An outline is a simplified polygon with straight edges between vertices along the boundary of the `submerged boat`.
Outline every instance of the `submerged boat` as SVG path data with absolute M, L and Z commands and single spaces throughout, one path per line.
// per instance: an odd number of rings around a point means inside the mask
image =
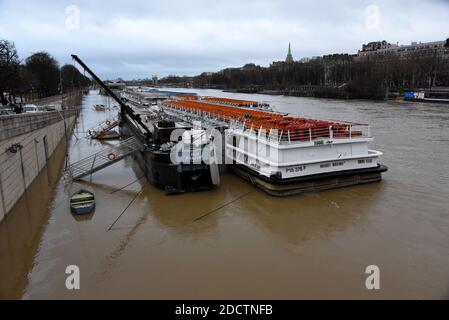
M 100 140 L 115 140 L 120 138 L 120 133 L 114 130 L 110 130 L 110 131 L 105 132 L 101 134 L 98 134 L 95 138 L 95 139 Z
M 89 191 L 82 189 L 77 192 L 73 194 L 70 200 L 70 207 L 72 212 L 76 214 L 86 214 L 90 213 L 94 210 L 95 206 L 95 197 L 93 193 Z
M 101 104 L 98 104 L 94 106 L 95 111 L 105 111 L 106 107 L 105 106 Z

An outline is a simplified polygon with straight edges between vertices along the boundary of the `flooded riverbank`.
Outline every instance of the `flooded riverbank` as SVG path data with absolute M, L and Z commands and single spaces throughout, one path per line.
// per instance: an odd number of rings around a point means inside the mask
M 382 182 L 284 198 L 272 198 L 230 173 L 223 174 L 221 186 L 212 191 L 171 196 L 147 184 L 137 164 L 130 157 L 95 174 L 85 182 L 67 186 L 59 179 L 53 193 L 45 195 L 46 186 L 36 187 L 24 197 L 0 227 L 0 297 L 33 299 L 48 298 L 179 298 L 194 299 L 287 298 L 449 298 L 449 161 L 449 109 L 446 105 L 380 103 L 365 101 L 342 101 L 259 95 L 234 94 L 211 90 L 193 90 L 200 94 L 265 101 L 279 110 L 307 117 L 364 122 L 370 123 L 375 140 L 371 147 L 384 152 L 383 163 L 390 167 Z M 83 109 L 69 147 L 70 160 L 75 161 L 98 150 L 103 144 L 85 138 L 87 130 L 98 122 L 114 115 L 117 111 L 94 112 L 93 104 L 113 105 L 105 97 L 92 93 L 83 99 Z M 94 190 L 97 198 L 97 208 L 92 215 L 80 220 L 69 213 L 68 196 L 81 186 Z M 381 291 L 368 291 L 365 287 L 365 267 L 372 264 L 378 265 L 381 273 Z M 72 264 L 80 266 L 81 290 L 70 291 L 65 288 L 65 267 Z

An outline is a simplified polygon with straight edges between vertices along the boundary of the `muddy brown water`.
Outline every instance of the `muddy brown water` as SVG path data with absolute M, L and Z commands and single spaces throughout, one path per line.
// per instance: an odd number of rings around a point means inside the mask
M 381 103 L 365 101 L 340 101 L 260 95 L 231 94 L 213 90 L 189 90 L 205 95 L 244 98 L 268 102 L 279 110 L 309 117 L 370 123 L 375 140 L 371 147 L 384 152 L 383 161 L 389 168 L 382 182 L 284 198 L 272 198 L 230 173 L 223 174 L 221 186 L 212 191 L 170 196 L 146 183 L 137 164 L 130 158 L 94 174 L 84 182 L 65 186 L 60 174 L 64 164 L 65 146 L 60 146 L 48 165 L 14 209 L 0 225 L 0 298 L 40 299 L 45 298 L 79 299 L 84 298 L 187 298 L 191 299 L 308 298 L 361 298 L 366 299 L 389 298 L 449 298 L 449 106 L 436 104 Z M 95 112 L 92 107 L 95 103 L 114 104 L 104 97 L 93 92 L 83 100 L 83 109 L 69 147 L 70 160 L 74 161 L 103 148 L 101 143 L 84 139 L 85 132 L 97 122 L 113 115 L 115 111 Z M 97 208 L 93 214 L 82 218 L 73 217 L 69 209 L 69 195 L 81 186 L 93 189 L 97 198 Z M 65 267 L 75 264 L 80 268 L 81 290 L 68 291 L 65 286 Z M 365 267 L 373 264 L 380 267 L 380 290 L 369 291 L 365 287 Z M 115 220 L 128 207 L 120 219 L 111 227 Z

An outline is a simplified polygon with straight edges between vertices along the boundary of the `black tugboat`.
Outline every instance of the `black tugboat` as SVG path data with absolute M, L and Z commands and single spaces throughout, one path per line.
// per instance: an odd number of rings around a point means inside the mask
M 72 54 L 72 58 L 83 67 L 104 90 L 107 94 L 117 101 L 120 107 L 120 133 L 124 136 L 136 136 L 141 146 L 140 150 L 136 154 L 136 158 L 148 181 L 153 185 L 164 190 L 169 194 L 174 194 L 192 191 L 208 190 L 212 188 L 214 184 L 211 176 L 211 169 L 209 165 L 201 161 L 200 163 L 172 163 L 170 156 L 172 148 L 178 141 L 170 141 L 171 134 L 175 129 L 179 129 L 187 131 L 192 129 L 190 125 L 174 119 L 170 120 L 159 118 L 143 121 L 141 115 L 136 113 L 131 107 L 124 102 L 90 70 L 78 56 Z
M 166 190 L 168 194 L 173 194 L 182 193 L 188 191 L 195 191 L 208 190 L 213 187 L 209 165 L 203 162 L 199 163 L 172 163 L 170 156 L 175 141 L 170 141 L 170 137 L 174 129 L 188 131 L 193 128 L 185 123 L 165 120 L 159 120 L 152 123 L 151 139 L 145 140 L 138 127 L 125 115 L 121 122 L 120 129 L 122 135 L 127 136 L 133 135 L 139 138 L 142 145 L 141 151 L 137 152 L 136 159 L 148 180 L 153 185 L 161 189 Z

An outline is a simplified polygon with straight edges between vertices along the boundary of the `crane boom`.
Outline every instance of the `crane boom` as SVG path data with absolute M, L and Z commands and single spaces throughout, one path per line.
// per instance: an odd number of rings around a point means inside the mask
M 151 136 L 151 132 L 147 126 L 142 122 L 140 115 L 136 114 L 133 109 L 124 103 L 94 72 L 76 55 L 72 54 L 72 58 L 88 73 L 89 73 L 96 82 L 104 89 L 106 93 L 114 99 L 120 106 L 122 118 L 126 114 L 135 121 L 145 130 L 147 139 Z

